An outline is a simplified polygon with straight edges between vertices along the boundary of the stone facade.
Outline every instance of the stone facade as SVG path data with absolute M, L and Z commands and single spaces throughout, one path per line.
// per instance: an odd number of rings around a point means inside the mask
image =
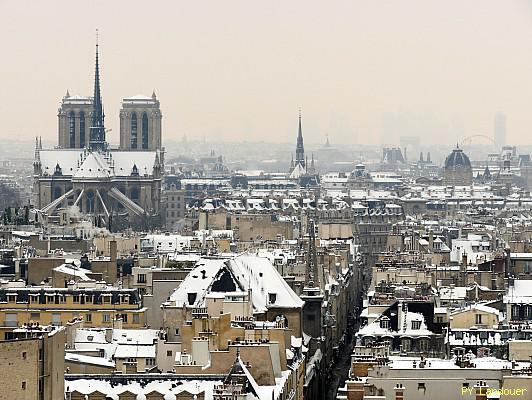
M 3 379 L 0 394 L 0 400 L 9 400 L 13 399 L 22 400 L 38 399 L 49 400 L 62 399 L 64 395 L 64 351 L 66 334 L 64 328 L 50 332 L 40 332 L 36 334 L 30 331 L 24 332 L 22 337 L 18 337 L 13 340 L 0 341 L 0 368 L 9 374 L 9 379 Z
M 471 164 L 467 155 L 457 146 L 449 156 L 445 159 L 444 174 L 444 184 L 448 186 L 468 186 L 472 184 L 472 179 L 473 177 Z
M 120 148 L 126 150 L 146 150 L 153 151 L 161 148 L 161 129 L 162 115 L 160 109 L 160 104 L 156 97 L 155 93 L 150 97 L 139 95 L 124 99 L 122 103 L 122 108 L 120 111 Z
M 62 101 L 58 111 L 58 143 L 59 147 L 64 149 L 75 148 L 83 148 L 87 146 L 89 141 L 89 136 L 92 114 L 93 101 L 91 97 L 77 96 L 72 96 L 67 92 Z

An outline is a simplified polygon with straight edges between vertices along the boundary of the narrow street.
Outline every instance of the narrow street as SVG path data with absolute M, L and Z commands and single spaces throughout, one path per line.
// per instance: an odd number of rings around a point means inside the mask
M 356 314 L 352 325 L 349 330 L 349 342 L 339 349 L 339 354 L 334 366 L 330 372 L 327 380 L 328 382 L 325 400 L 335 400 L 338 388 L 343 386 L 348 376 L 351 365 L 351 354 L 356 343 L 355 334 L 359 328 L 359 316 Z

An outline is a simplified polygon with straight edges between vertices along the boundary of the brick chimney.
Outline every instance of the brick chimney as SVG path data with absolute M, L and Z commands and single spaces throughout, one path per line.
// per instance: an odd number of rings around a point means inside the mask
M 478 400 L 487 400 L 487 391 L 488 387 L 485 381 L 477 381 L 477 384 L 474 386 L 475 390 L 475 399 Z
M 355 380 L 349 381 L 347 381 L 347 399 L 350 400 L 363 400 L 365 394 L 364 387 L 364 383 L 360 380 L 356 380 L 356 377 Z
M 397 383 L 394 388 L 395 396 L 395 400 L 404 400 L 404 393 L 405 389 L 404 387 L 401 383 Z

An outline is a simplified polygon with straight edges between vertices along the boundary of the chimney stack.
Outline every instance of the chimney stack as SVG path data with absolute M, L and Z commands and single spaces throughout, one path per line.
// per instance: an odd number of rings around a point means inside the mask
M 475 399 L 478 400 L 487 400 L 487 391 L 488 387 L 485 381 L 478 381 L 476 385 L 474 386 L 475 390 Z
M 394 388 L 395 396 L 395 400 L 404 400 L 404 392 L 405 388 L 404 387 L 401 383 L 397 383 Z

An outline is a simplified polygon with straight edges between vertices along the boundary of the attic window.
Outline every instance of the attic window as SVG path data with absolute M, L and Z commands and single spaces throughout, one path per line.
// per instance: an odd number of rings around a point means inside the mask
M 421 321 L 412 321 L 412 329 L 415 330 L 419 330 L 421 326 Z
M 89 341 L 93 341 L 94 337 L 95 336 L 90 335 L 88 336 L 87 337 L 88 342 Z
M 275 303 L 277 298 L 277 294 L 275 293 L 269 293 L 268 295 L 268 299 L 270 304 L 274 304 Z
M 188 301 L 189 305 L 193 305 L 194 304 L 197 297 L 197 293 L 193 292 L 189 293 L 188 294 Z

